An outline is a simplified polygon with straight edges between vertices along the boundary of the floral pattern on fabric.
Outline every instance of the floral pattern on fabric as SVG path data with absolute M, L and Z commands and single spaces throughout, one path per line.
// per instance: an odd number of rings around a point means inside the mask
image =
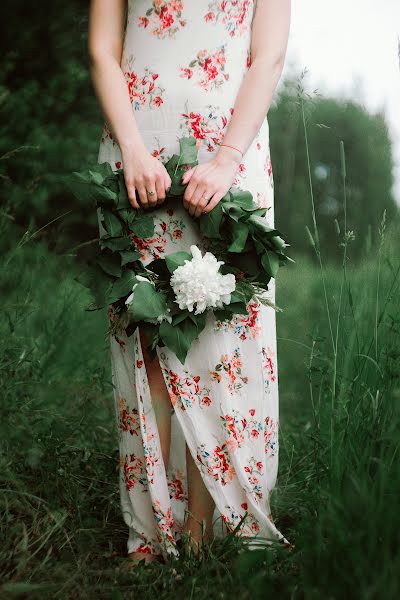
M 153 0 L 151 8 L 147 10 L 145 15 L 137 17 L 138 26 L 148 30 L 154 36 L 160 39 L 168 37 L 173 38 L 178 31 L 186 25 L 186 20 L 182 18 L 182 14 L 184 6 L 183 0 Z
M 219 107 L 208 105 L 206 108 L 207 110 L 201 113 L 192 111 L 190 112 L 182 113 L 183 121 L 180 126 L 185 136 L 193 135 L 196 139 L 205 144 L 208 151 L 212 153 L 223 140 L 225 133 L 225 129 L 228 123 L 228 117 L 220 112 Z M 232 108 L 229 117 L 233 111 Z
M 120 430 L 124 432 L 128 432 L 132 435 L 138 436 L 140 433 L 140 424 L 139 419 L 138 412 L 137 408 L 130 409 L 127 405 L 125 399 L 121 397 L 119 404 L 120 409 L 119 416 L 119 426 Z
M 206 22 L 222 22 L 231 37 L 241 36 L 247 31 L 249 26 L 248 21 L 248 17 L 251 13 L 250 8 L 253 0 L 212 0 L 208 5 L 208 10 L 204 17 Z
M 194 80 L 197 85 L 207 91 L 211 89 L 219 88 L 223 83 L 229 79 L 229 73 L 225 72 L 226 58 L 226 50 L 225 43 L 216 49 L 211 51 L 207 49 L 199 50 L 196 55 L 189 63 L 187 67 L 181 67 L 181 77 L 191 80 L 194 76 Z
M 159 142 L 158 142 L 156 147 L 151 151 L 151 155 L 156 158 L 157 158 L 162 161 L 161 162 L 165 163 L 167 162 L 169 158 L 170 157 L 166 155 L 166 150 L 165 146 L 161 146 Z
M 243 510 L 239 512 L 230 506 L 226 506 L 224 511 L 221 515 L 227 527 L 228 531 L 233 532 L 238 526 L 243 536 L 251 536 L 257 534 L 260 530 L 260 526 L 258 521 L 254 515 L 250 512 L 248 512 L 248 507 L 247 503 L 242 503 L 241 507 Z
M 267 416 L 264 421 L 264 432 L 265 450 L 265 454 L 266 454 L 272 457 L 277 455 L 278 447 L 278 432 L 279 422 Z
M 141 423 L 143 439 L 143 447 L 145 459 L 145 464 L 147 477 L 149 484 L 154 484 L 155 469 L 159 464 L 161 459 L 155 433 L 147 428 L 147 417 L 143 411 L 141 414 Z M 138 401 L 142 402 L 141 397 Z
M 141 260 L 146 262 L 149 258 L 155 260 L 163 256 L 165 253 L 168 240 L 173 243 L 177 243 L 182 239 L 184 228 L 186 226 L 182 219 L 174 217 L 174 210 L 170 207 L 167 211 L 167 218 L 162 220 L 156 220 L 155 235 L 151 238 L 140 238 L 132 233 L 131 238 L 141 255 Z
M 171 534 L 171 529 L 173 528 L 174 522 L 171 507 L 165 513 L 161 506 L 160 502 L 157 501 L 152 505 L 154 517 L 157 524 L 157 533 L 158 541 L 162 543 L 166 539 L 170 541 L 175 542 L 174 538 Z
M 135 111 L 143 107 L 152 108 L 159 108 L 164 102 L 163 96 L 165 89 L 158 84 L 159 74 L 148 67 L 145 67 L 144 71 L 141 75 L 133 69 L 134 59 L 130 56 L 123 69 L 128 88 L 131 103 Z
M 124 479 L 126 487 L 128 491 L 132 490 L 135 486 L 139 484 L 143 489 L 147 489 L 147 480 L 145 468 L 143 461 L 133 453 L 121 458 L 121 466 L 123 470 Z
M 110 141 L 114 147 L 117 144 L 110 129 L 107 123 L 104 123 L 101 135 L 101 142 L 103 145 L 106 141 Z
M 168 479 L 168 486 L 171 499 L 178 501 L 183 502 L 187 501 L 187 493 L 185 487 L 185 480 L 183 471 L 181 469 L 177 469 Z
M 261 460 L 257 460 L 256 458 L 252 457 L 244 468 L 244 470 L 247 475 L 248 481 L 252 488 L 252 494 L 258 501 L 262 499 L 263 495 L 262 488 L 260 482 L 261 478 L 263 475 L 264 464 Z
M 242 374 L 243 363 L 239 348 L 236 348 L 231 356 L 227 354 L 222 355 L 218 364 L 216 365 L 214 370 L 210 371 L 211 379 L 219 383 L 222 382 L 226 384 L 226 386 L 230 393 L 238 392 L 242 388 L 244 384 L 248 384 L 249 378 Z
M 235 469 L 230 461 L 229 451 L 226 444 L 216 445 L 212 450 L 208 450 L 206 444 L 201 444 L 198 449 L 197 454 L 197 459 L 201 465 L 205 468 L 207 473 L 210 475 L 223 486 L 224 486 L 230 483 L 236 475 Z
M 268 388 L 271 382 L 275 382 L 276 378 L 275 376 L 274 363 L 273 355 L 272 350 L 268 348 L 262 347 L 261 351 L 263 359 L 263 368 L 265 375 L 264 380 L 266 388 Z
M 192 375 L 185 370 L 182 377 L 173 371 L 162 368 L 171 400 L 173 406 L 179 408 L 183 411 L 196 405 L 202 408 L 210 406 L 212 402 L 210 395 L 210 389 L 200 383 L 200 376 L 196 375 Z
M 250 301 L 247 306 L 247 315 L 236 315 L 229 321 L 222 321 L 216 320 L 214 329 L 217 331 L 233 331 L 241 340 L 256 339 L 260 336 L 261 328 L 258 317 L 260 308 L 260 304 L 256 301 Z

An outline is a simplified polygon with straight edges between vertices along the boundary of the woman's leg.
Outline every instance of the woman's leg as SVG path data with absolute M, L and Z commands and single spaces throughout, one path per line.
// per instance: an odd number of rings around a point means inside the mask
M 200 472 L 193 459 L 186 445 L 186 456 L 188 491 L 188 517 L 183 531 L 190 532 L 194 541 L 200 543 L 202 539 L 202 520 L 205 519 L 205 529 L 204 540 L 212 540 L 212 520 L 215 505 L 202 479 Z M 147 350 L 147 343 L 145 335 L 141 333 L 141 344 L 149 383 L 150 391 L 158 428 L 165 467 L 167 469 L 169 459 L 171 436 L 171 413 L 172 405 L 162 372 L 157 357 L 152 360 Z
M 204 483 L 199 470 L 186 444 L 186 458 L 187 470 L 188 492 L 188 516 L 184 528 L 184 532 L 189 534 L 194 542 L 190 544 L 197 555 L 199 547 L 203 539 L 206 543 L 213 539 L 213 533 L 212 522 L 215 504 Z M 204 519 L 204 538 L 202 531 L 203 527 L 202 522 Z
M 163 459 L 166 471 L 168 467 L 171 438 L 171 418 L 172 404 L 169 395 L 159 363 L 157 355 L 152 360 L 147 349 L 147 341 L 145 335 L 141 331 L 140 336 L 143 355 L 146 368 L 149 385 L 153 408 L 155 413 L 160 440 Z

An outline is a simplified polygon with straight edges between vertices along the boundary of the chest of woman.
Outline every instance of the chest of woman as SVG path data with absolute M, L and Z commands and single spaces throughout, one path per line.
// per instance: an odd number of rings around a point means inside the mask
M 129 0 L 127 21 L 122 62 L 122 66 L 135 108 L 146 107 L 151 108 L 163 103 L 166 95 L 172 96 L 179 105 L 187 99 L 190 106 L 200 103 L 220 104 L 222 102 L 231 104 L 239 88 L 244 75 L 250 64 L 250 47 L 254 0 Z

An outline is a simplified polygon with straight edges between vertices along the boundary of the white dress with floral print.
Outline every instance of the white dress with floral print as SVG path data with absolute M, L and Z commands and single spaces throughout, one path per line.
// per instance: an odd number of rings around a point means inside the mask
M 214 533 L 220 538 L 233 530 L 244 519 L 237 533 L 245 537 L 263 538 L 290 544 L 274 525 L 268 497 L 276 482 L 278 463 L 278 390 L 275 315 L 274 309 L 250 302 L 247 315 L 236 316 L 230 323 L 220 323 L 209 314 L 206 327 L 190 349 L 184 365 L 167 348 L 159 347 L 157 353 L 171 401 L 172 433 L 169 465 L 164 465 L 138 330 L 130 337 L 110 337 L 113 378 L 120 452 L 120 485 L 123 516 L 129 529 L 128 551 L 142 551 L 158 554 L 177 554 L 176 542 L 183 527 L 187 500 L 185 441 L 215 502 Z M 179 151 L 179 137 L 193 135 L 198 139 L 199 163 L 213 159 L 232 115 L 236 96 L 250 63 L 251 26 L 255 8 L 255 0 L 130 0 L 122 62 L 134 114 L 148 150 L 164 162 Z M 189 249 L 191 243 L 202 244 L 197 225 L 178 201 L 163 204 L 155 214 L 155 233 L 152 239 L 135 239 L 145 264 L 170 252 Z M 258 205 L 268 208 L 266 219 L 274 224 L 274 195 L 269 143 L 269 126 L 266 118 L 241 163 L 234 185 L 250 191 Z M 101 138 L 99 162 L 108 162 L 115 168 L 121 167 L 121 154 L 109 128 L 105 126 Z M 268 294 L 274 302 L 275 292 L 273 281 Z

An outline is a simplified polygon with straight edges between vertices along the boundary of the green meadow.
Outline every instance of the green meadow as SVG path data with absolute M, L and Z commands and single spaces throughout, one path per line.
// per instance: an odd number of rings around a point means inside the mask
M 111 391 L 105 314 L 84 311 L 88 301 L 87 292 L 74 279 L 77 269 L 74 257 L 53 255 L 44 242 L 25 238 L 15 240 L 4 255 L 0 283 L 2 290 L 1 347 L 1 543 L 0 552 L 2 598 L 178 598 L 264 598 L 273 593 L 285 598 L 396 598 L 399 592 L 399 513 L 400 471 L 398 467 L 399 427 L 399 261 L 395 244 L 399 232 L 386 227 L 378 255 L 375 251 L 356 268 L 328 267 L 322 273 L 315 261 L 303 258 L 279 273 L 277 303 L 282 309 L 278 316 L 278 351 L 281 410 L 279 482 L 272 495 L 273 513 L 278 526 L 295 546 L 291 553 L 284 549 L 242 550 L 240 540 L 228 538 L 209 547 L 202 563 L 187 559 L 164 565 L 140 566 L 128 575 L 123 569 L 126 533 L 120 514 L 117 479 L 118 454 Z M 10 235 L 10 223 L 3 221 L 2 239 Z

